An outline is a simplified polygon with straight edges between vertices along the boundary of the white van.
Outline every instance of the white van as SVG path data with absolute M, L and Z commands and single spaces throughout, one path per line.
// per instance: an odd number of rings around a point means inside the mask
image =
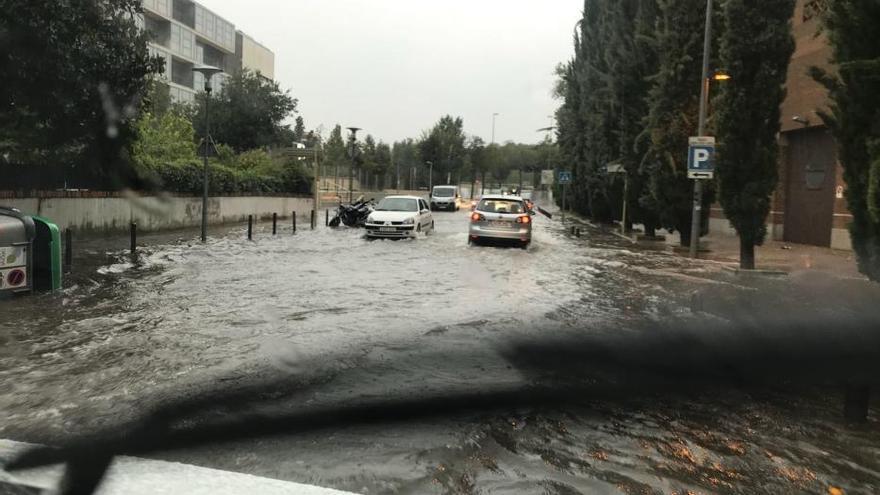
M 431 211 L 440 210 L 458 211 L 461 206 L 461 196 L 458 186 L 444 185 L 442 186 L 434 186 L 431 193 L 430 204 Z

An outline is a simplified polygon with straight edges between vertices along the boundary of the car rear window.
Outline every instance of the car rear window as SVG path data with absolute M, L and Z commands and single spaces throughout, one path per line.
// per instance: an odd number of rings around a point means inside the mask
M 525 210 L 522 202 L 513 200 L 497 199 L 483 199 L 477 208 L 481 211 L 493 213 L 502 213 L 517 214 L 524 213 Z

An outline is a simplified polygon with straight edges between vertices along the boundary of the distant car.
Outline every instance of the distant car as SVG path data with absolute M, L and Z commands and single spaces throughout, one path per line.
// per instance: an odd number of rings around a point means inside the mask
M 517 242 L 522 248 L 527 248 L 532 241 L 532 216 L 523 199 L 517 196 L 495 195 L 486 195 L 479 201 L 471 215 L 469 231 L 469 243 L 477 243 L 486 239 L 506 240 Z
M 368 238 L 408 238 L 415 237 L 422 233 L 428 234 L 434 230 L 434 220 L 427 202 L 423 199 L 415 196 L 388 196 L 379 202 L 375 209 L 368 217 L 365 225 Z
M 459 211 L 461 204 L 461 196 L 457 186 L 445 185 L 443 186 L 435 186 L 432 191 L 430 201 L 430 206 L 432 211 L 437 210 Z

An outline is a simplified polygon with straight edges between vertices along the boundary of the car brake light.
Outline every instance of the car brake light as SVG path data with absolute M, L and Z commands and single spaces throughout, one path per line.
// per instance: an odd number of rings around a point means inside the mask
M 521 216 L 519 217 L 518 217 L 516 222 L 519 223 L 523 224 L 527 224 L 531 222 L 531 218 L 528 216 Z
M 471 216 L 471 221 L 474 222 L 478 222 L 486 219 L 485 218 L 482 214 L 481 214 L 474 212 Z

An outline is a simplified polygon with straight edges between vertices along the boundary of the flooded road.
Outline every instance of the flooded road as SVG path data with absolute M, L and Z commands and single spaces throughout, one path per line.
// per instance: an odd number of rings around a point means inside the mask
M 742 281 L 711 262 L 693 263 L 660 250 L 643 250 L 598 228 L 585 226 L 584 238 L 570 238 L 557 222 L 537 217 L 533 245 L 527 250 L 467 246 L 467 212 L 435 213 L 437 233 L 411 241 L 366 241 L 360 231 L 323 229 L 271 236 L 264 226 L 250 243 L 241 228 L 225 229 L 202 246 L 191 232 L 153 236 L 134 260 L 113 240 L 93 240 L 79 244 L 74 276 L 63 293 L 0 302 L 0 438 L 57 444 L 69 438 L 114 427 L 175 399 L 208 396 L 214 390 L 239 390 L 269 379 L 286 386 L 260 392 L 280 410 L 436 393 L 484 391 L 578 378 L 554 365 L 564 354 L 539 350 L 541 344 L 589 337 L 586 347 L 615 342 L 657 342 L 656 353 L 669 351 L 669 340 L 658 340 L 670 322 L 729 339 L 728 329 L 761 316 L 782 322 L 812 314 L 816 299 L 839 300 L 835 315 L 856 315 L 879 299 L 875 289 L 797 275 L 788 280 Z M 880 429 L 875 415 L 866 427 L 851 430 L 840 420 L 840 398 L 821 386 L 784 393 L 775 388 L 700 387 L 668 393 L 622 385 L 607 393 L 577 398 L 570 405 L 466 413 L 381 426 L 346 426 L 294 436 L 285 435 L 163 453 L 160 458 L 365 493 L 826 493 L 837 486 L 852 494 L 880 492 Z

